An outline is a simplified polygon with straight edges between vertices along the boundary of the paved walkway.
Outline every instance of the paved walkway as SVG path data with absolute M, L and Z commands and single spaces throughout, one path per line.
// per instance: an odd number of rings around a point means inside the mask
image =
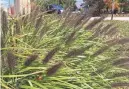
M 113 20 L 124 21 L 129 21 L 129 17 L 113 17 Z M 93 17 L 89 20 L 99 19 L 101 17 Z M 107 17 L 103 20 L 111 20 L 111 17 Z

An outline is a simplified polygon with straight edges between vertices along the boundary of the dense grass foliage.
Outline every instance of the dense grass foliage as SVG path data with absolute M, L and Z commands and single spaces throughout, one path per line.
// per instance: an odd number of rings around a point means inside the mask
M 2 80 L 1 82 L 3 89 L 110 89 L 120 87 L 124 87 L 129 86 L 129 81 L 128 77 L 129 71 L 129 65 L 128 67 L 129 59 L 128 55 L 129 53 L 129 38 L 120 34 L 119 30 L 112 24 L 106 24 L 103 21 L 103 17 L 97 20 L 91 21 L 89 15 L 85 16 L 72 14 L 66 11 L 61 15 L 48 15 L 35 9 L 31 14 L 15 18 L 8 20 L 5 12 L 2 12 L 2 77 L 1 75 Z

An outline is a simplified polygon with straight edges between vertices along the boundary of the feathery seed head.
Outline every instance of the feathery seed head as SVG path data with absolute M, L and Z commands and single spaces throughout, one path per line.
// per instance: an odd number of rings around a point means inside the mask
M 38 55 L 34 54 L 33 54 L 29 56 L 28 57 L 25 62 L 24 64 L 25 66 L 29 66 L 33 61 L 37 59 Z
M 54 65 L 48 69 L 46 74 L 48 75 L 46 76 L 51 76 L 57 72 L 61 67 L 63 64 L 63 62 L 60 62 Z
M 10 70 L 14 68 L 16 64 L 16 57 L 10 50 L 7 54 L 7 63 Z
M 43 63 L 48 63 L 52 58 L 59 49 L 59 47 L 56 47 L 49 52 L 48 53 L 43 60 Z

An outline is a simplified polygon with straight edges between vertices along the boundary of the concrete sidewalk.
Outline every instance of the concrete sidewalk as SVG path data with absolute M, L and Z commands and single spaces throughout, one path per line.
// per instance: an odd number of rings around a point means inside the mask
M 113 17 L 113 20 L 124 21 L 129 21 L 129 17 Z M 89 20 L 99 19 L 101 17 L 93 17 Z M 111 17 L 107 17 L 103 20 L 111 20 Z

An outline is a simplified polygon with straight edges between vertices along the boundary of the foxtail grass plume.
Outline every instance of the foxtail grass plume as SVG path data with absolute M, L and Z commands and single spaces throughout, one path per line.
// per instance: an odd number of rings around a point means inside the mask
M 103 20 L 103 18 L 98 18 L 100 19 L 96 19 L 91 22 L 87 25 L 85 29 L 87 30 L 91 30 L 92 28 Z
M 61 67 L 63 64 L 63 62 L 60 62 L 54 65 L 48 69 L 46 74 L 47 76 L 51 76 L 55 74 Z
M 87 18 L 84 14 L 83 16 L 79 16 L 76 20 L 75 22 L 76 22 L 74 27 L 76 27 L 81 24 L 83 23 L 83 21 L 84 19 L 86 24 L 87 20 L 88 16 Z M 86 20 L 85 21 L 85 19 L 86 19 Z
M 50 29 L 49 25 L 48 27 L 46 23 L 44 27 L 42 27 L 41 31 L 40 29 L 40 33 L 39 36 L 41 40 L 46 32 L 47 34 L 48 29 Z
M 102 28 L 103 24 L 102 23 L 100 24 L 99 25 L 95 30 L 95 31 L 92 36 L 87 39 L 88 40 L 92 40 L 99 36 L 101 28 Z
M 110 48 L 110 46 L 105 46 L 103 47 L 97 51 L 92 55 L 94 57 L 99 55 L 106 51 L 106 50 Z
M 52 58 L 55 54 L 56 53 L 58 52 L 59 48 L 60 47 L 56 47 L 49 52 L 48 53 L 43 60 L 43 63 L 48 63 Z
M 86 27 L 85 26 L 91 18 L 90 15 L 89 17 L 85 17 L 79 25 L 80 26 L 78 26 L 75 28 L 81 29 L 82 27 Z
M 129 87 L 129 83 L 124 82 L 126 83 L 122 82 L 124 83 L 121 82 L 119 83 L 112 83 L 111 86 L 115 88 L 118 87 Z
M 15 32 L 16 34 L 20 34 L 20 30 L 21 30 L 20 24 L 18 20 L 16 20 L 15 25 Z
M 104 46 L 94 53 L 92 56 L 94 56 L 94 57 L 99 55 L 106 51 L 107 50 L 111 47 L 117 44 L 125 44 L 129 42 L 129 38 L 120 38 L 122 39 L 118 39 L 109 41 L 107 41 L 111 43 L 109 43 L 105 42 L 107 43 L 107 46 Z M 111 41 L 112 41 L 113 42 L 111 42 Z
M 112 63 L 114 64 L 112 65 L 119 65 L 129 62 L 129 57 L 125 58 L 122 58 L 118 59 Z
M 108 33 L 108 30 L 113 26 L 110 24 L 106 25 L 108 26 L 103 27 L 101 31 L 100 30 L 100 35 L 104 35 L 107 31 Z
M 115 26 L 113 30 L 112 28 L 112 32 L 110 32 L 109 36 L 112 37 L 114 37 L 117 33 L 118 35 L 118 29 L 115 28 Z
M 10 50 L 7 54 L 7 63 L 10 70 L 11 70 L 15 67 L 16 63 L 16 57 Z
M 110 27 L 109 30 L 104 34 L 110 36 L 111 38 L 111 35 L 115 35 L 116 31 L 117 32 L 119 31 L 115 28 L 117 27 Z
M 118 39 L 118 44 L 124 44 L 129 42 L 129 38 L 128 37 L 126 38 L 121 38 L 119 41 Z
M 39 19 L 38 17 L 35 23 L 35 27 L 37 31 L 39 29 L 41 25 L 42 19 L 43 14 L 39 16 Z
M 93 44 L 92 44 L 88 46 L 75 49 L 74 49 L 69 52 L 68 53 L 65 57 L 68 57 L 66 58 L 71 57 L 72 57 L 80 55 L 84 53 L 85 51 L 86 50 L 87 50 L 93 46 Z
M 75 36 L 77 31 L 73 31 L 68 37 L 66 40 L 66 44 L 68 44 L 73 40 Z
M 123 72 L 119 73 L 116 73 L 112 75 L 112 78 L 121 77 L 125 77 L 129 76 L 129 72 Z
M 29 15 L 25 15 L 23 16 L 22 17 L 22 24 L 24 25 L 28 24 L 28 21 Z
M 35 21 L 37 17 L 37 16 L 40 12 L 40 11 L 39 7 L 36 7 L 30 14 L 30 21 L 33 25 Z
M 3 38 L 5 38 L 8 31 L 8 25 L 7 14 L 2 8 L 1 10 L 1 14 L 2 12 L 1 18 L 1 22 L 2 34 Z
M 82 48 L 76 49 L 74 49 L 69 52 L 68 53 L 65 57 L 70 57 L 79 55 L 83 53 L 84 53 L 85 50 L 83 46 Z
M 38 55 L 34 54 L 33 54 L 29 56 L 28 57 L 25 62 L 24 65 L 27 66 L 31 65 L 32 62 L 38 58 Z
M 96 75 L 104 73 L 104 72 L 109 70 L 111 67 L 109 66 L 105 66 L 106 67 L 99 68 L 98 67 L 96 71 L 91 73 L 92 76 L 96 76 Z M 104 66 L 104 65 L 101 64 L 101 66 Z

